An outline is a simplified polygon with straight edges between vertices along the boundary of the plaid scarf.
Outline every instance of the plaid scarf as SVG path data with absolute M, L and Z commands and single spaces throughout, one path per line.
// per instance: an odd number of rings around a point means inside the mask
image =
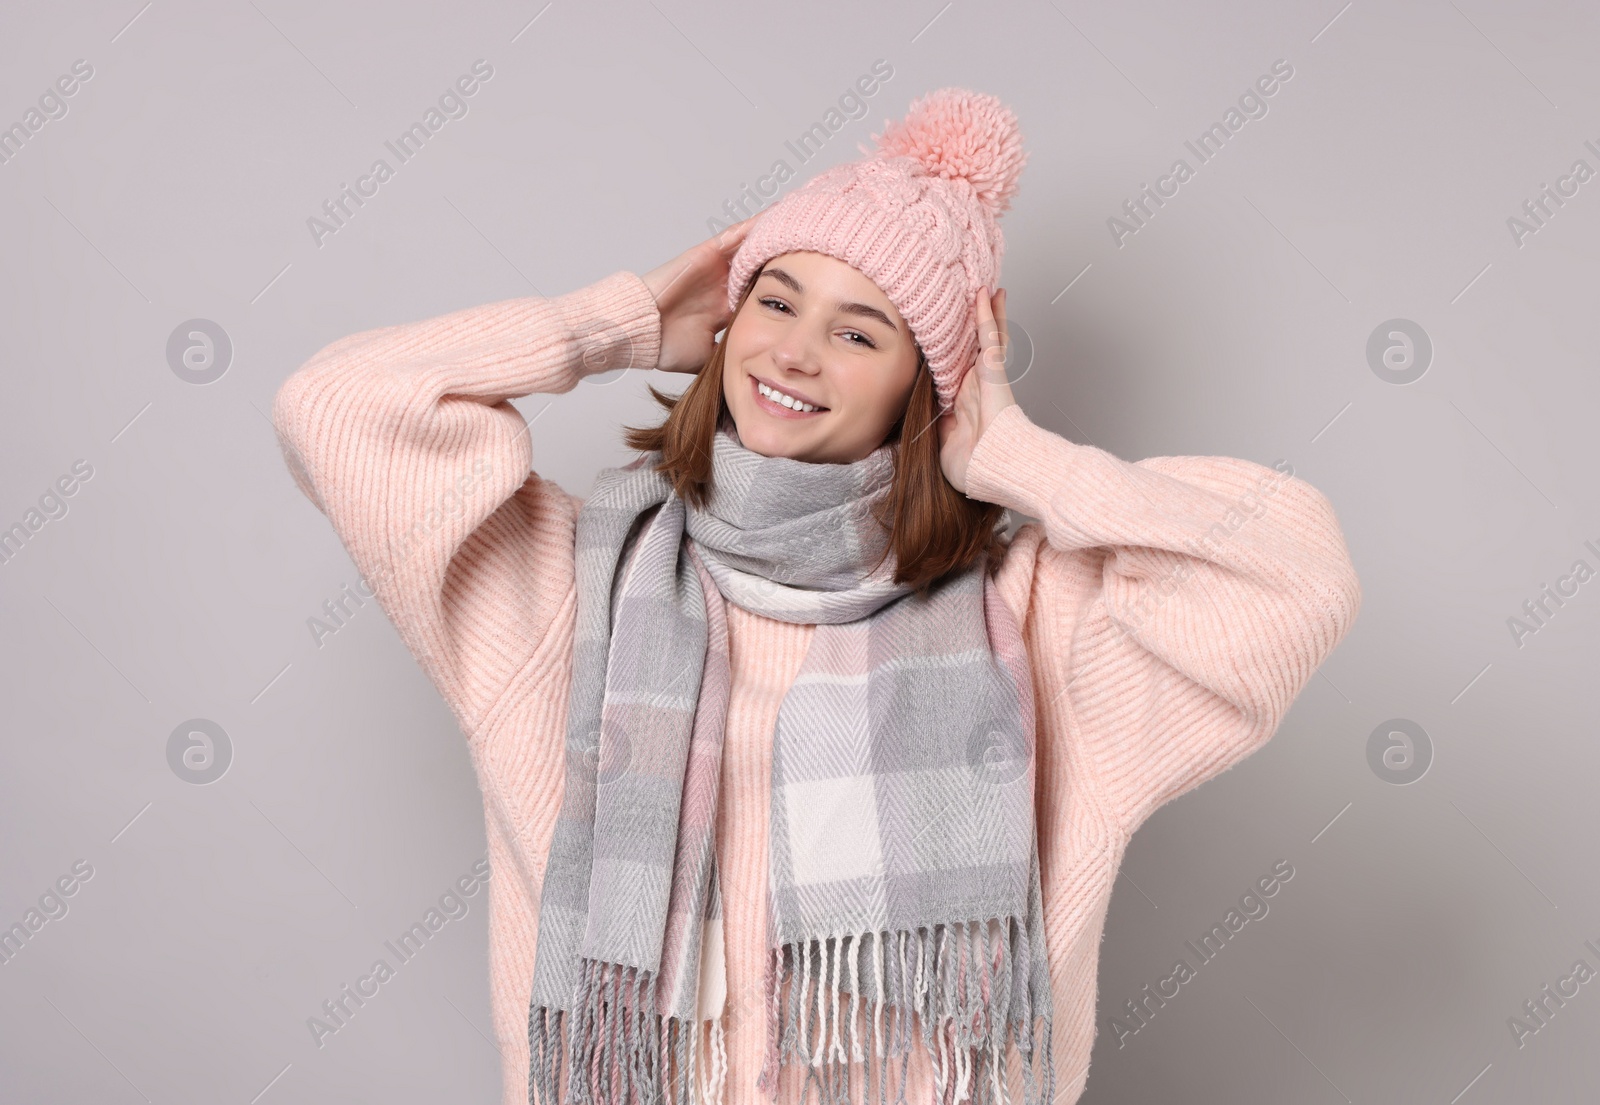
M 713 439 L 712 492 L 705 510 L 690 508 L 656 469 L 659 452 L 601 473 L 576 522 L 577 607 L 565 788 L 544 877 L 529 1017 L 531 1096 L 546 1105 L 720 1101 L 726 1078 L 720 893 L 714 845 L 722 743 L 731 685 L 724 599 L 770 618 L 817 626 L 801 668 L 778 713 L 772 758 L 764 1060 L 758 1085 L 775 1099 L 780 1064 L 804 1064 L 826 1102 L 849 1102 L 850 1061 L 863 1062 L 864 1093 L 885 1101 L 890 1061 L 901 1058 L 896 1100 L 903 1102 L 914 1013 L 942 1104 L 1007 1102 L 1006 1042 L 1021 1053 L 1028 1105 L 1053 1099 L 1050 992 L 1034 816 L 1034 710 L 1031 675 L 1019 628 L 982 561 L 918 594 L 893 581 L 894 555 L 871 571 L 889 536 L 874 514 L 891 490 L 894 460 L 888 443 L 855 464 L 816 464 L 749 451 L 725 418 Z M 1034 1017 L 1043 1019 L 1043 1046 L 1035 1046 Z

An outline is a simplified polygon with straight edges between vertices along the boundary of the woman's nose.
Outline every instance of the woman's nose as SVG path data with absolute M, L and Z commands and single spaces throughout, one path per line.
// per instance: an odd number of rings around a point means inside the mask
M 783 368 L 808 369 L 814 366 L 814 338 L 800 327 L 795 327 L 773 348 L 774 361 Z

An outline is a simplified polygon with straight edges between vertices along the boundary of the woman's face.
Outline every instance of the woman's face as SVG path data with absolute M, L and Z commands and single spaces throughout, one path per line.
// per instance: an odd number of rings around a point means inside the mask
M 837 258 L 811 251 L 796 251 L 768 260 L 724 337 L 723 395 L 743 446 L 765 456 L 782 456 L 814 463 L 854 463 L 881 446 L 907 405 L 918 371 L 917 348 L 908 326 L 885 294 L 865 275 Z M 823 409 L 804 414 L 762 395 L 758 381 Z

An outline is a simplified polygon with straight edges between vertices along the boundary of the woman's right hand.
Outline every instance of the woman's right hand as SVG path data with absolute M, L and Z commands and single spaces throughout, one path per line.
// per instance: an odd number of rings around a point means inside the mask
M 727 282 L 731 260 L 757 216 L 753 216 L 733 225 L 641 277 L 656 300 L 661 320 L 661 340 L 658 369 L 667 372 L 698 373 L 712 355 L 715 334 L 727 326 L 732 317 L 727 305 Z

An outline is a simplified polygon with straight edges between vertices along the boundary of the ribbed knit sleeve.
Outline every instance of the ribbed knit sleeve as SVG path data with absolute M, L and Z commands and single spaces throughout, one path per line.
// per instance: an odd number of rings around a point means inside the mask
M 1059 573 L 1035 585 L 1063 654 L 1046 658 L 1097 790 L 1125 833 L 1130 833 L 1161 805 L 1233 766 L 1269 740 L 1303 685 L 1350 628 L 1360 606 L 1360 587 L 1334 512 L 1324 495 L 1288 471 L 1230 457 L 1155 457 L 1132 463 L 1038 427 L 1017 404 L 997 414 L 973 451 L 967 472 L 967 495 L 1039 518 L 1050 548 L 1071 556 L 1040 556 L 1036 571 Z
M 639 277 L 625 270 L 562 297 L 512 299 L 464 309 L 427 320 L 366 331 L 330 343 L 290 376 L 277 392 L 272 413 L 281 446 L 297 485 L 328 518 L 391 621 L 471 737 L 489 706 L 532 660 L 573 588 L 574 508 L 569 494 L 531 471 L 530 425 L 508 400 L 533 393 L 566 393 L 585 375 L 621 367 L 654 368 L 660 349 L 659 316 L 653 296 Z

